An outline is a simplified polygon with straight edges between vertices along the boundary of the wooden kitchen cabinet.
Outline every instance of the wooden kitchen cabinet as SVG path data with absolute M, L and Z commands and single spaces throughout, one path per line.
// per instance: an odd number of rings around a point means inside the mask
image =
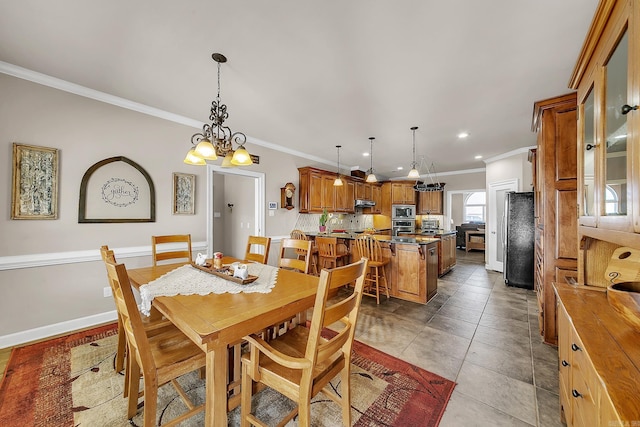
M 535 262 L 534 288 L 538 294 L 538 307 L 540 319 L 540 333 L 546 343 L 556 344 L 557 340 L 555 304 L 555 296 L 551 284 L 569 276 L 577 277 L 578 240 L 576 207 L 577 203 L 577 142 L 576 93 L 535 102 L 531 129 L 537 132 L 537 148 L 532 159 L 536 180 L 534 184 L 534 204 L 537 215 L 534 220 L 535 232 Z
M 443 197 L 444 191 L 429 191 L 425 192 L 419 192 L 418 215 L 443 215 Z
M 392 266 L 391 291 L 392 296 L 411 301 L 423 303 L 427 303 L 427 291 L 426 287 L 427 269 L 427 255 L 424 250 L 425 245 L 408 244 L 393 244 L 392 254 L 393 258 L 391 264 Z
M 375 206 L 365 209 L 363 213 L 372 214 L 381 214 L 382 212 L 381 184 L 371 184 L 371 200 L 375 202 Z
M 438 276 L 441 276 L 449 272 L 456 264 L 456 233 L 452 234 L 446 234 L 438 236 L 441 239 L 437 246 L 438 258 Z
M 583 233 L 594 237 L 598 233 L 588 228 L 596 228 L 633 233 L 640 233 L 640 164 L 637 160 L 640 153 L 640 109 L 623 113 L 623 105 L 637 107 L 640 102 L 640 2 L 631 0 L 609 1 L 602 0 L 599 6 L 570 81 L 570 87 L 577 90 L 579 110 L 578 147 L 578 168 L 580 179 L 578 188 L 579 222 Z
M 354 213 L 355 211 L 354 203 L 355 197 L 355 182 L 349 178 L 342 176 L 343 186 L 334 187 L 335 195 L 335 201 L 334 212 L 343 213 Z M 333 180 L 331 185 L 333 186 Z
M 416 205 L 416 192 L 414 188 L 415 182 L 395 181 L 391 181 L 391 204 L 401 204 Z
M 300 213 L 321 213 L 325 208 L 330 212 L 351 213 L 355 212 L 354 204 L 355 194 L 355 181 L 351 178 L 346 176 L 342 176 L 343 186 L 336 188 L 333 184 L 337 175 L 338 174 L 309 167 L 299 168 L 299 209 Z
M 557 297 L 559 376 L 561 415 L 568 427 L 577 426 L 603 427 L 632 425 L 635 421 L 640 420 L 640 396 L 637 392 L 637 388 L 640 383 L 640 354 L 637 344 L 640 340 L 640 333 L 628 326 L 607 302 L 606 293 L 601 291 L 588 289 L 582 286 L 572 286 L 564 284 L 557 284 L 555 289 Z

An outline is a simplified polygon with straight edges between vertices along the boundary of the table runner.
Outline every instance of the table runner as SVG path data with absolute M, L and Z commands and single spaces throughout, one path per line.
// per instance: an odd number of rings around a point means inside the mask
M 255 263 L 248 263 L 248 269 L 249 275 L 258 276 L 256 280 L 249 284 L 242 285 L 234 282 L 197 269 L 188 264 L 180 267 L 140 287 L 141 304 L 140 311 L 148 317 L 153 299 L 158 296 L 193 295 L 193 294 L 204 295 L 211 293 L 238 293 L 242 292 L 253 293 L 269 293 L 275 285 L 279 269 L 272 266 Z

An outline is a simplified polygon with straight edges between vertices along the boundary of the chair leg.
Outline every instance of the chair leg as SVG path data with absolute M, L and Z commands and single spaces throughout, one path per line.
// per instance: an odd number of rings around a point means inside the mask
M 249 427 L 250 425 L 248 418 L 248 416 L 251 412 L 252 389 L 252 385 L 253 381 L 248 372 L 248 368 L 247 364 L 243 363 L 242 366 L 242 375 L 241 398 L 241 416 L 240 423 L 241 427 Z
M 114 363 L 114 368 L 116 372 L 121 372 L 124 368 L 124 364 L 126 348 L 126 334 L 122 326 L 122 322 L 119 315 L 118 317 L 118 339 L 116 355 Z
M 385 271 L 385 267 L 383 266 L 380 267 L 382 271 L 381 277 L 384 281 L 384 285 L 387 299 L 387 301 L 390 297 L 388 285 L 388 283 Z
M 144 408 L 143 413 L 144 421 L 143 423 L 144 427 L 156 427 L 156 414 L 157 402 L 158 386 L 156 378 L 147 378 L 145 375 L 144 382 Z
M 128 388 L 128 407 L 127 418 L 132 419 L 136 415 L 137 411 L 138 400 L 139 392 L 139 387 L 140 369 L 134 357 L 127 358 L 129 377 L 127 383 L 126 381 L 124 386 Z
M 342 413 L 342 418 L 343 426 L 351 426 L 351 420 L 350 379 L 350 363 L 347 363 L 341 372 L 341 389 L 342 397 L 341 401 Z
M 379 306 L 379 295 L 380 283 L 379 272 L 378 267 L 374 267 L 371 269 L 375 270 L 373 271 L 374 275 L 375 273 L 374 280 L 375 285 L 376 301 Z

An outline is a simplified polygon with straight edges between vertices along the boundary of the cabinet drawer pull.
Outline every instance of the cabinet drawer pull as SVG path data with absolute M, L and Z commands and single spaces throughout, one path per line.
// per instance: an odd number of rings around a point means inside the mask
M 565 367 L 570 366 L 570 365 L 566 360 L 562 360 L 561 364 Z
M 578 397 L 582 397 L 582 393 L 581 395 L 577 390 L 573 389 L 572 392 L 573 397 L 578 398 Z
M 574 343 L 572 343 L 571 348 L 573 351 L 577 351 L 582 349 Z

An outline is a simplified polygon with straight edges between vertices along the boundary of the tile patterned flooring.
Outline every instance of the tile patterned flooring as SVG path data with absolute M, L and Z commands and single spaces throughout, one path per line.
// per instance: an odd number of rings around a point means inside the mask
M 440 424 L 442 426 L 561 426 L 558 396 L 558 361 L 556 348 L 543 344 L 538 331 L 536 296 L 534 291 L 508 287 L 504 283 L 502 274 L 485 269 L 483 252 L 457 250 L 457 267 L 438 281 L 438 295 L 425 305 L 383 298 L 377 307 L 373 298 L 364 296 L 356 333 L 356 339 L 453 381 L 457 384 Z

